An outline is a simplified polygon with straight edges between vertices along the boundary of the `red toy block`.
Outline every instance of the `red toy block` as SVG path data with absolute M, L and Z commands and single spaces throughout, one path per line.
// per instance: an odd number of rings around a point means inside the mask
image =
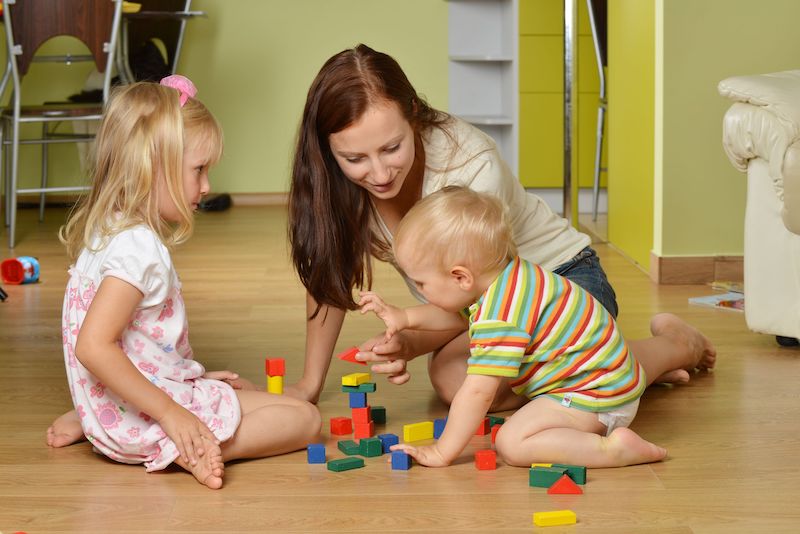
M 548 494 L 582 494 L 583 492 L 579 486 L 566 474 L 561 476 L 558 480 L 549 487 L 547 491 Z
M 363 424 L 368 423 L 372 421 L 371 414 L 371 406 L 367 406 L 362 408 L 354 408 L 351 410 L 353 422 L 357 424 Z
M 338 435 L 344 435 L 352 433 L 353 429 L 351 418 L 341 417 L 330 418 L 330 430 L 331 434 Z
M 372 437 L 374 434 L 374 422 L 371 421 L 367 423 L 356 423 L 354 431 L 354 438 L 359 439 Z
M 475 452 L 475 464 L 478 470 L 492 470 L 496 469 L 496 451 L 489 449 L 485 450 L 479 450 Z
M 362 365 L 367 365 L 367 362 L 357 360 L 355 357 L 360 350 L 358 347 L 353 347 L 338 354 L 337 357 L 341 360 Z
M 475 435 L 484 435 L 489 434 L 490 430 L 489 423 L 489 418 L 485 417 L 478 427 L 475 433 Z
M 265 369 L 266 375 L 271 376 L 285 376 L 285 359 L 281 358 L 266 358 L 265 361 Z
M 498 424 L 495 424 L 491 429 L 491 443 L 495 444 L 497 434 L 500 429 L 502 425 Z

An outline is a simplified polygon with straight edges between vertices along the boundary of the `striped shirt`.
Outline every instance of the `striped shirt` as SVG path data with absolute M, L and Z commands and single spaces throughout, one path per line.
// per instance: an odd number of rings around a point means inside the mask
M 631 353 L 608 311 L 585 290 L 567 279 L 517 257 L 504 270 L 475 304 L 469 307 L 470 357 L 468 361 L 468 374 L 476 374 L 509 377 L 514 393 L 531 398 L 547 394 L 566 405 L 594 412 L 608 411 L 638 399 L 646 387 L 644 370 Z

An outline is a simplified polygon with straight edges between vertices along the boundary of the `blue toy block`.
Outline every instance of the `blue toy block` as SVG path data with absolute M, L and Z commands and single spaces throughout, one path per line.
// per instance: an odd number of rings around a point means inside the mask
M 349 392 L 349 402 L 350 408 L 363 408 L 367 406 L 367 394 L 359 392 Z
M 444 430 L 446 423 L 446 418 L 442 419 L 434 419 L 434 438 L 438 440 Z
M 324 444 L 309 444 L 307 448 L 307 456 L 309 464 L 322 464 L 326 463 L 326 452 Z
M 388 433 L 390 434 L 382 434 L 378 435 L 378 439 L 379 438 L 383 446 L 383 453 L 390 453 L 390 447 L 399 443 L 399 438 L 397 435 Z
M 402 451 L 393 451 L 391 454 L 391 465 L 393 470 L 409 470 L 411 466 L 411 457 L 406 453 Z

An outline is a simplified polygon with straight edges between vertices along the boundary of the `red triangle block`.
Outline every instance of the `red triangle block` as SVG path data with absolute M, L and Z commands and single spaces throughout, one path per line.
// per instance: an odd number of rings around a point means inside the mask
M 355 357 L 360 350 L 358 347 L 353 347 L 346 350 L 337 355 L 337 359 L 338 358 L 344 361 L 350 362 L 362 365 L 367 365 L 367 362 L 357 360 Z
M 567 475 L 565 474 L 549 487 L 547 491 L 548 494 L 582 494 L 583 492 L 579 486 Z

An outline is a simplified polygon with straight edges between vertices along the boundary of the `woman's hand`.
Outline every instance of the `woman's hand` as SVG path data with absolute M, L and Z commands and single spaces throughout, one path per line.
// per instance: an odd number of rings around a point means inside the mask
M 406 453 L 421 465 L 429 467 L 444 467 L 448 466 L 452 463 L 446 460 L 442 455 L 436 444 L 422 447 L 416 447 L 406 444 L 391 445 L 390 451 L 402 451 Z
M 387 380 L 393 384 L 400 385 L 409 381 L 410 375 L 406 369 L 408 361 L 416 356 L 409 353 L 405 338 L 402 332 L 394 335 L 387 339 L 386 334 L 380 334 L 360 345 L 360 351 L 356 356 L 356 360 L 372 363 L 371 370 L 376 373 L 388 375 Z
M 198 457 L 203 456 L 206 452 L 203 445 L 203 439 L 208 440 L 213 443 L 219 444 L 220 442 L 206 425 L 196 416 L 192 412 L 173 402 L 158 421 L 162 429 L 175 444 L 181 457 L 186 464 L 196 465 Z

